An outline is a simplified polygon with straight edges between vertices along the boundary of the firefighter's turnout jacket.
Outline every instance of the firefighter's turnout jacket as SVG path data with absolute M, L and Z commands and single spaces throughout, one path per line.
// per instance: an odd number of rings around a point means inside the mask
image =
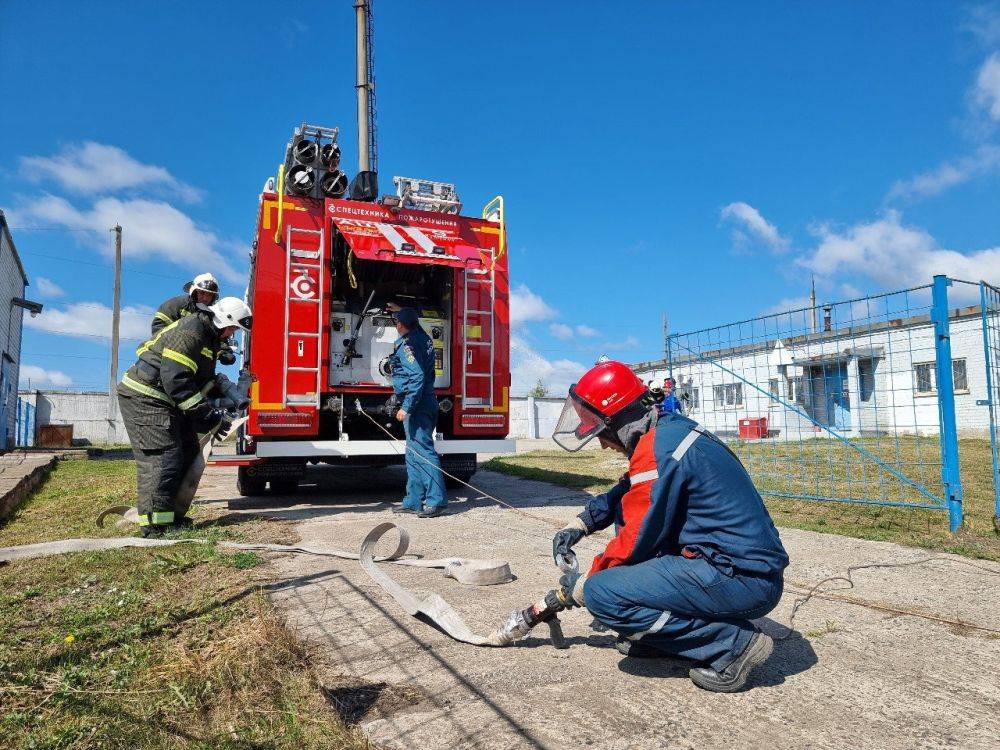
M 207 395 L 215 385 L 215 363 L 221 344 L 219 333 L 212 323 L 208 313 L 188 315 L 161 328 L 159 332 L 137 349 L 138 360 L 125 374 L 122 384 L 133 391 L 177 408 L 181 412 L 203 413 Z
M 154 315 L 151 327 L 151 336 L 155 336 L 163 328 L 187 316 L 200 311 L 193 299 L 187 293 L 170 298 L 161 304 Z
M 124 375 L 118 389 L 120 410 L 134 451 L 137 467 L 137 507 L 142 525 L 165 525 L 175 522 L 175 512 L 184 513 L 174 506 L 177 493 L 185 474 L 200 452 L 197 434 L 211 429 L 215 414 L 207 397 L 215 387 L 215 362 L 221 343 L 218 331 L 212 323 L 210 314 L 197 312 L 165 326 L 153 337 L 137 349 L 138 360 Z

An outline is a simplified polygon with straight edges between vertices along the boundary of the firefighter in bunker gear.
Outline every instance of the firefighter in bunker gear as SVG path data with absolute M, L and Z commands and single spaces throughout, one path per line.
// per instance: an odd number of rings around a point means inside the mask
M 419 324 L 417 313 L 413 308 L 403 307 L 393 313 L 399 335 L 390 358 L 391 373 L 394 392 L 400 403 L 396 418 L 403 423 L 406 436 L 406 453 L 407 487 L 401 511 L 418 513 L 422 517 L 434 517 L 442 513 L 447 504 L 440 459 L 434 448 L 434 430 L 437 422 L 438 402 L 434 392 L 435 362 L 433 341 Z
M 788 558 L 774 525 L 744 466 L 724 443 L 689 418 L 670 412 L 657 416 L 646 387 L 626 365 L 611 361 L 597 364 L 572 387 L 553 438 L 564 448 L 575 451 L 596 436 L 604 447 L 617 450 L 629 458 L 629 472 L 608 492 L 593 498 L 574 520 L 552 540 L 554 555 L 567 553 L 582 537 L 615 524 L 616 534 L 603 553 L 596 557 L 588 575 L 564 583 L 577 605 L 586 606 L 595 618 L 619 634 L 619 651 L 630 656 L 675 655 L 699 663 L 689 674 L 698 687 L 728 693 L 742 688 L 751 670 L 769 656 L 773 642 L 749 621 L 770 612 L 780 599 Z
M 138 360 L 124 375 L 118 387 L 118 400 L 137 464 L 137 507 L 144 536 L 157 534 L 172 525 L 184 525 L 186 508 L 175 508 L 175 498 L 182 479 L 200 451 L 198 432 L 209 432 L 224 419 L 224 414 L 211 406 L 208 396 L 216 386 L 215 363 L 220 343 L 238 328 L 250 329 L 251 317 L 249 308 L 238 298 L 224 298 L 204 311 L 200 310 L 168 325 L 137 349 Z
M 184 294 L 172 297 L 162 303 L 154 314 L 151 326 L 151 337 L 155 335 L 166 326 L 199 310 L 206 310 L 218 299 L 219 287 L 217 279 L 210 273 L 203 273 L 198 275 L 191 281 L 184 284 Z M 230 365 L 236 363 L 236 356 L 228 340 L 219 350 L 218 358 L 221 364 Z

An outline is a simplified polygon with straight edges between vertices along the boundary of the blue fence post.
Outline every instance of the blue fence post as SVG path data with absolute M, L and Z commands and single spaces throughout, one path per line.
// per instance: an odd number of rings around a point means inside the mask
M 996 412 L 998 406 L 996 402 L 993 379 L 993 366 L 997 363 L 993 363 L 992 342 L 990 332 L 990 299 L 987 294 L 987 282 L 980 282 L 980 290 L 982 326 L 984 349 L 986 384 L 986 401 L 977 401 L 977 405 L 984 404 L 989 408 L 989 418 L 995 511 L 994 524 L 1000 531 L 1000 460 L 998 456 Z
M 939 416 L 942 481 L 948 505 L 950 528 L 953 533 L 963 524 L 963 493 L 960 475 L 951 350 L 948 298 L 947 288 L 952 283 L 945 275 L 937 275 L 933 278 L 931 315 L 935 336 L 935 368 Z

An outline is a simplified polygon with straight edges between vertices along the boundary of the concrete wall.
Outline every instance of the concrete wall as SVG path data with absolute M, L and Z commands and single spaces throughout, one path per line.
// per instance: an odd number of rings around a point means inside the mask
M 551 437 L 563 406 L 565 398 L 541 397 L 510 397 L 510 438 L 543 439 Z
M 104 392 L 34 391 L 19 391 L 19 397 L 35 407 L 35 427 L 48 424 L 66 425 L 71 423 L 74 428 L 74 444 L 93 445 L 128 444 L 128 438 L 118 410 L 114 410 L 114 419 L 108 418 L 108 394 Z M 34 444 L 33 436 L 30 445 Z
M 115 408 L 115 420 L 108 420 L 108 398 L 105 392 L 78 392 L 33 390 L 19 392 L 20 398 L 35 407 L 35 425 L 56 424 L 74 424 L 74 441 L 83 444 L 103 445 L 129 443 L 120 415 Z M 546 439 L 551 436 L 563 405 L 564 398 L 512 397 L 510 401 L 511 430 L 510 437 L 525 439 Z

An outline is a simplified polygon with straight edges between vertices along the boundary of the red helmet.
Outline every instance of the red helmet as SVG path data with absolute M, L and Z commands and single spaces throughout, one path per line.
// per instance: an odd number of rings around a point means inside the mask
M 608 360 L 597 364 L 583 375 L 577 383 L 569 388 L 569 394 L 553 435 L 555 442 L 568 451 L 577 451 L 608 426 L 614 416 L 648 394 L 648 388 L 628 366 L 620 362 Z

